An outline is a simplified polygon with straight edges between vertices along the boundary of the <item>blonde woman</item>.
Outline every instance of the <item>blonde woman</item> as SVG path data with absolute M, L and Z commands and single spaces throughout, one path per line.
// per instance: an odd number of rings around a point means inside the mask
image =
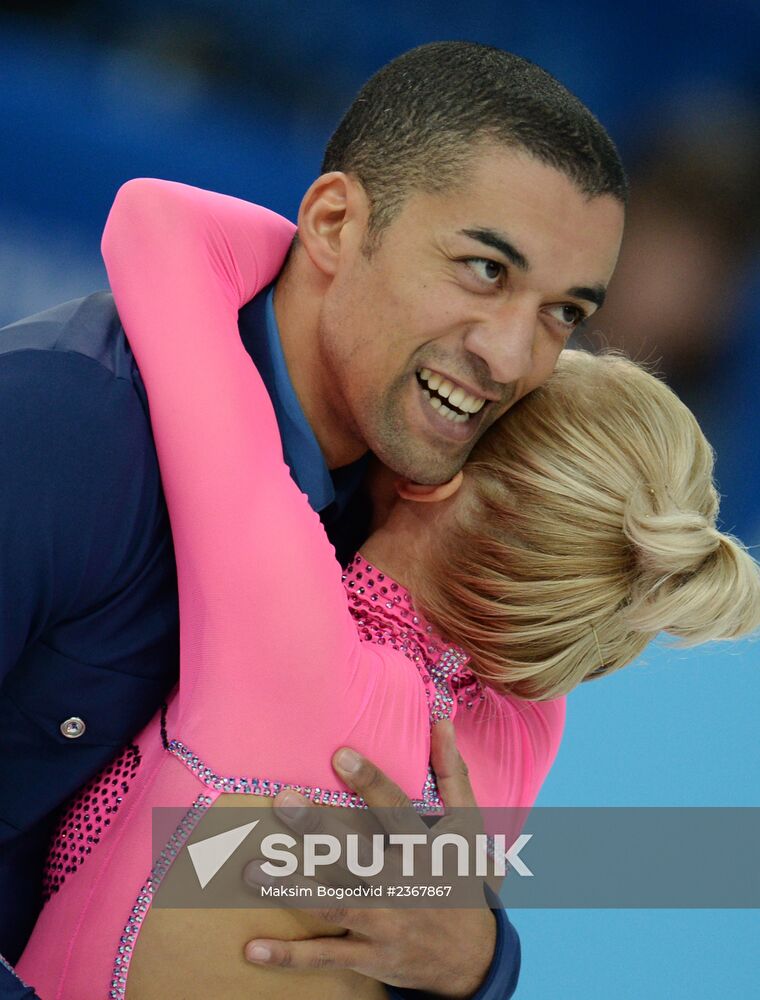
M 150 909 L 162 872 L 151 868 L 150 807 L 183 804 L 191 828 L 208 808 L 231 803 L 266 806 L 272 793 L 289 784 L 335 807 L 361 805 L 335 779 L 329 763 L 338 746 L 349 744 L 372 757 L 422 807 L 440 802 L 429 762 L 432 725 L 452 718 L 480 805 L 530 806 L 557 750 L 564 713 L 564 695 L 584 680 L 621 668 L 663 629 L 689 643 L 742 636 L 760 624 L 759 569 L 739 543 L 717 531 L 711 452 L 692 415 L 663 384 L 626 359 L 565 352 L 553 377 L 490 429 L 451 483 L 420 492 L 379 468 L 373 486 L 377 523 L 344 576 L 317 517 L 289 476 L 270 399 L 238 336 L 237 310 L 270 279 L 272 246 L 283 238 L 277 217 L 245 202 L 164 182 L 139 181 L 122 188 L 106 228 L 104 252 L 118 307 L 146 384 L 176 548 L 180 587 L 181 680 L 163 719 L 156 718 L 137 739 L 141 759 L 127 798 L 90 857 L 47 903 L 18 969 L 44 996 L 183 997 L 380 997 L 381 984 L 348 971 L 310 973 L 308 978 L 245 964 L 239 945 L 255 935 L 306 937 L 335 930 L 284 912 L 242 911 L 183 913 Z M 290 724 L 284 731 L 272 706 L 286 706 Z

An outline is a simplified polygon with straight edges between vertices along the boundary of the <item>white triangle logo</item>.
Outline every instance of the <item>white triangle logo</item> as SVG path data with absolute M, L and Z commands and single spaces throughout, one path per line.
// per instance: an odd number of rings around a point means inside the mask
M 188 846 L 189 853 L 202 889 L 206 886 L 259 822 L 257 820 L 247 824 L 237 827 Z

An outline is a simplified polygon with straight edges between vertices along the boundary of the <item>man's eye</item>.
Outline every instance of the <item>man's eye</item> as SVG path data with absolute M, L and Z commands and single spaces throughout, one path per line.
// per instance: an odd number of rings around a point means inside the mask
M 573 330 L 585 320 L 587 316 L 584 310 L 578 306 L 570 304 L 562 304 L 548 308 L 548 313 L 564 327 L 569 331 Z
M 468 258 L 466 262 L 470 268 L 478 278 L 486 283 L 493 285 L 497 284 L 504 276 L 505 268 L 501 263 L 485 258 Z

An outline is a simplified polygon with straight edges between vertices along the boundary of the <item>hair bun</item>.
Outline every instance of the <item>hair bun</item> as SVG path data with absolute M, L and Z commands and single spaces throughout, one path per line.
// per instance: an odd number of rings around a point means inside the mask
M 697 511 L 679 510 L 671 501 L 666 490 L 657 490 L 652 487 L 641 487 L 629 500 L 624 513 L 624 533 L 634 547 L 640 571 L 662 577 L 694 572 L 720 547 L 722 537 L 713 522 Z
M 747 632 L 760 619 L 760 569 L 741 542 L 721 533 L 710 519 L 697 512 L 677 510 L 667 496 L 651 489 L 647 489 L 633 496 L 624 516 L 624 531 L 636 552 L 637 576 L 631 602 L 624 612 L 626 626 L 638 630 L 655 632 L 666 631 L 690 644 L 737 637 Z
M 467 650 L 479 678 L 512 695 L 531 700 L 555 699 L 588 678 L 611 673 L 635 659 L 658 633 L 668 632 L 685 645 L 743 636 L 760 627 L 760 568 L 739 542 L 717 530 L 718 497 L 713 480 L 713 452 L 692 414 L 671 390 L 641 367 L 619 355 L 596 356 L 569 349 L 561 354 L 555 374 L 542 386 L 525 396 L 477 442 L 467 463 L 468 499 L 437 539 L 428 563 L 417 570 L 412 589 L 418 606 L 449 640 Z

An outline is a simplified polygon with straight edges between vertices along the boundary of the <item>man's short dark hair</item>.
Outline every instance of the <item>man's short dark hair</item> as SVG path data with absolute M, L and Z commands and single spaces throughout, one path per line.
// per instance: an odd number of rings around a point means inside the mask
M 356 175 L 367 193 L 371 208 L 368 236 L 371 241 L 390 222 L 411 191 L 446 191 L 457 185 L 479 144 L 492 142 L 527 151 L 538 160 L 566 174 L 589 198 L 609 194 L 625 204 L 628 189 L 625 174 L 613 141 L 590 111 L 549 73 L 525 59 L 499 49 L 473 42 L 449 41 L 426 44 L 401 55 L 377 72 L 361 89 L 328 143 L 321 171 L 338 170 Z

